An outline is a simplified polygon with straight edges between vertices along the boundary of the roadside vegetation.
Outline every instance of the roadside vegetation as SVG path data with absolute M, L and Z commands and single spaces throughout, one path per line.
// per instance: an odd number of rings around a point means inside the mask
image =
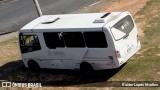
M 140 39 L 142 47 L 140 51 L 127 62 L 121 69 L 117 70 L 106 70 L 104 74 L 103 72 L 101 77 L 93 77 L 87 78 L 80 75 L 76 72 L 65 71 L 63 72 L 59 71 L 55 73 L 54 69 L 53 72 L 49 71 L 44 71 L 36 73 L 31 72 L 26 69 L 25 68 L 22 62 L 20 57 L 17 38 L 16 38 L 6 41 L 0 43 L 0 80 L 5 79 L 5 80 L 14 81 L 25 81 L 50 80 L 50 81 L 54 80 L 55 86 L 59 86 L 59 84 L 61 84 L 65 86 L 71 86 L 76 85 L 85 86 L 84 84 L 88 84 L 86 86 L 91 86 L 91 88 L 83 87 L 71 88 L 65 89 L 68 90 L 93 90 L 97 89 L 98 90 L 98 88 L 94 88 L 93 86 L 97 87 L 98 86 L 105 86 L 107 80 L 108 81 L 160 81 L 160 28 L 160 0 L 151 0 L 147 2 L 147 3 L 141 10 L 134 15 L 134 17 L 139 28 L 143 34 L 140 35 Z M 160 90 L 157 88 L 153 88 L 147 87 L 149 88 L 118 88 L 120 90 L 126 90 L 130 89 L 137 90 L 147 90 L 145 89 L 151 90 L 155 89 L 156 90 Z M 108 89 L 103 87 L 102 90 L 104 89 L 110 90 L 110 89 L 117 90 L 117 88 L 112 88 Z M 54 90 L 62 90 L 62 88 L 57 88 Z M 69 83 L 67 84 L 64 83 Z
M 140 24 L 139 26 L 142 33 L 144 33 L 144 35 L 141 35 L 140 38 L 142 47 L 140 51 L 133 57 L 129 60 L 123 69 L 120 70 L 116 75 L 109 79 L 112 81 L 160 81 L 160 66 L 159 68 L 160 60 L 160 0 L 151 0 L 137 13 L 136 14 L 134 17 L 135 17 L 136 23 Z M 152 90 L 159 90 L 159 88 L 137 88 L 137 90 L 147 90 L 145 89 Z M 131 88 L 119 88 L 119 90 L 123 90 L 125 89 L 127 90 Z M 133 89 L 135 90 L 135 88 Z
M 142 9 L 134 16 L 137 23 L 143 23 L 142 27 L 140 28 L 144 34 L 144 36 L 140 36 L 140 39 L 142 47 L 140 51 L 133 57 L 132 57 L 127 63 L 114 77 L 110 78 L 111 81 L 160 81 L 160 66 L 159 68 L 160 60 L 160 0 L 150 0 L 144 8 Z

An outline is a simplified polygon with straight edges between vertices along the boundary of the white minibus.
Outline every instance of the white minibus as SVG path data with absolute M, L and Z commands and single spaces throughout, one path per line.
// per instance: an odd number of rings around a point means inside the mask
M 138 36 L 137 28 L 133 19 L 133 18 L 129 12 L 112 12 L 108 13 L 95 13 L 75 14 L 45 15 L 38 18 L 32 21 L 28 24 L 23 27 L 19 32 L 19 44 L 23 62 L 26 67 L 34 70 L 39 68 L 58 69 L 69 69 L 73 70 L 76 69 L 81 70 L 87 72 L 94 70 L 100 70 L 118 68 L 123 64 L 137 52 L 141 47 L 140 42 Z

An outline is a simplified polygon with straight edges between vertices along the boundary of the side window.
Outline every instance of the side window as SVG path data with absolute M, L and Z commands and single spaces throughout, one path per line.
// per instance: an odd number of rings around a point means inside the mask
M 51 49 L 53 49 L 57 47 L 64 47 L 65 46 L 64 43 L 63 38 L 63 34 L 61 33 L 43 33 L 44 39 L 47 47 Z
M 66 47 L 85 47 L 85 44 L 83 36 L 81 32 L 64 32 L 63 34 Z
M 84 34 L 83 32 L 84 36 L 87 47 L 92 48 L 104 48 L 108 47 L 106 40 L 105 34 L 102 32 L 84 32 Z
M 38 37 L 37 35 L 20 35 L 20 45 L 21 51 L 22 53 L 26 53 L 34 51 L 40 50 L 41 48 Z

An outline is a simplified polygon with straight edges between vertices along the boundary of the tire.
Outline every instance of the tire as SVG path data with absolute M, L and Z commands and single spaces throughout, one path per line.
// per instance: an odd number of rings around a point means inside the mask
M 80 69 L 83 74 L 89 76 L 93 74 L 95 72 L 93 68 L 90 64 L 86 62 L 82 62 L 80 65 Z
M 33 61 L 34 60 L 29 60 L 28 63 L 28 67 L 30 71 L 34 71 L 35 72 L 40 70 L 40 67 L 37 62 Z

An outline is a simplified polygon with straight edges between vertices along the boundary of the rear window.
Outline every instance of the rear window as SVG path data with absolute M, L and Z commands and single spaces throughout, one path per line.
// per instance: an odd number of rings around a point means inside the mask
M 134 24 L 132 20 L 131 16 L 127 15 L 129 16 L 126 16 L 126 17 L 122 19 L 112 27 L 111 31 L 115 39 L 118 40 L 120 39 L 131 32 L 134 27 Z

